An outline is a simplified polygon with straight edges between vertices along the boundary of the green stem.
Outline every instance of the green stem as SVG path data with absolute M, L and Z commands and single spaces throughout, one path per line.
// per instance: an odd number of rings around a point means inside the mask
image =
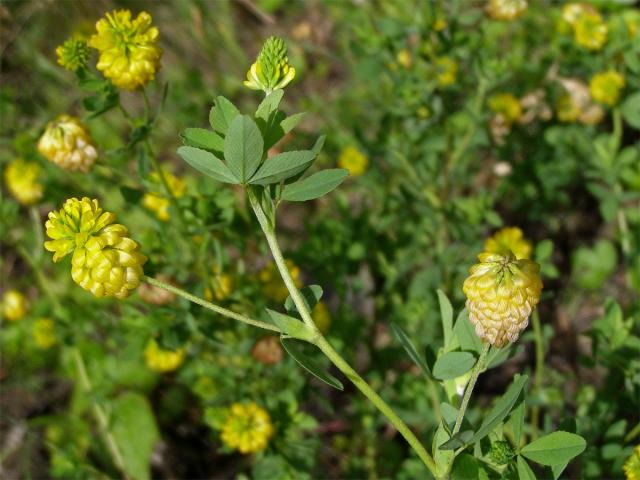
M 434 460 L 407 425 L 383 399 L 373 389 L 341 356 L 318 330 L 312 318 L 308 308 L 287 267 L 275 235 L 274 229 L 267 217 L 253 192 L 248 191 L 250 202 L 265 236 L 281 276 L 302 319 L 317 335 L 315 344 L 344 375 L 380 410 L 402 435 L 432 474 L 437 477 L 437 468 Z
M 18 252 L 29 265 L 31 267 L 41 291 L 46 295 L 50 302 L 56 315 L 61 318 L 64 317 L 64 312 L 59 300 L 53 291 L 47 279 L 43 274 L 40 263 L 35 260 L 31 254 L 22 246 L 18 245 L 16 248 Z
M 98 423 L 98 427 L 110 453 L 115 465 L 120 471 L 125 479 L 128 479 L 129 477 L 126 471 L 124 461 L 119 447 L 109 428 L 109 423 L 106 413 L 98 403 L 91 399 L 91 403 L 94 415 Z M 79 349 L 74 346 L 72 353 L 77 370 L 80 383 L 86 394 L 91 398 L 92 392 L 92 385 L 86 370 L 85 364 Z
M 268 330 L 280 333 L 281 331 L 277 326 L 253 319 L 244 315 L 232 311 L 214 304 L 174 286 L 150 277 L 144 275 L 143 280 L 152 285 L 166 290 L 184 298 L 203 307 L 222 315 L 240 322 Z
M 44 235 L 40 215 L 36 207 L 32 206 L 29 210 L 29 212 L 36 238 L 34 252 L 34 256 L 37 262 L 41 261 L 43 253 Z
M 485 343 L 482 351 L 471 373 L 471 376 L 466 386 L 463 398 L 451 436 L 453 437 L 460 430 L 462 422 L 464 418 L 469 401 L 477 380 L 481 372 L 484 370 L 486 358 L 491 345 L 489 343 Z
M 533 392 L 537 394 L 541 391 L 544 371 L 544 340 L 539 315 L 536 309 L 532 315 L 532 321 L 535 343 L 535 368 Z M 533 441 L 538 437 L 538 427 L 540 411 L 539 405 L 534 405 L 532 408 L 531 416 L 532 431 L 531 435 Z

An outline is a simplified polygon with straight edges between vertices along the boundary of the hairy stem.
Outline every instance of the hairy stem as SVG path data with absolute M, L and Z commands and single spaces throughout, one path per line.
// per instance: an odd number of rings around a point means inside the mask
M 482 351 L 471 373 L 471 376 L 466 386 L 462 401 L 454 427 L 452 431 L 452 437 L 460 430 L 462 422 L 464 418 L 469 401 L 477 380 L 480 374 L 484 370 L 487 354 L 490 348 L 490 343 L 485 343 Z

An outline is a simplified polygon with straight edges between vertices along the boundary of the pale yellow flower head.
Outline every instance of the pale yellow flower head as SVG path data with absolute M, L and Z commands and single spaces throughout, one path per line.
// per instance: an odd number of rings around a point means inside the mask
M 97 200 L 84 197 L 81 201 L 75 198 L 67 200 L 60 210 L 51 212 L 45 225 L 47 236 L 53 240 L 45 242 L 45 248 L 54 253 L 53 259 L 55 263 L 73 251 L 71 263 L 71 275 L 74 281 L 97 297 L 110 296 L 125 298 L 139 285 L 143 272 L 142 267 L 147 259 L 139 251 L 139 244 L 129 237 L 129 232 L 125 226 L 114 223 L 116 216 L 112 213 L 102 211 Z
M 144 354 L 146 365 L 152 370 L 164 373 L 173 371 L 179 368 L 185 360 L 185 350 L 181 348 L 173 350 L 164 349 L 160 347 L 155 339 L 150 339 L 145 349 Z
M 170 218 L 169 211 L 170 203 L 170 199 L 165 196 L 164 193 L 156 192 L 151 192 L 144 195 L 142 203 L 144 207 L 154 212 L 157 218 L 162 221 L 168 221 Z M 186 182 L 167 171 L 163 171 L 164 177 L 171 191 L 176 198 L 180 198 L 184 195 L 186 188 Z M 161 183 L 158 173 L 153 172 L 150 177 L 159 187 Z
M 254 90 L 261 90 L 268 94 L 275 90 L 285 88 L 295 77 L 295 68 L 290 65 L 288 60 L 286 44 L 282 38 L 276 37 L 270 37 L 265 42 L 260 52 L 256 61 L 247 73 L 247 80 L 243 83 L 247 87 Z
M 522 114 L 522 107 L 518 99 L 512 93 L 498 93 L 491 96 L 488 100 L 488 107 L 495 113 L 503 116 L 507 124 L 510 125 L 518 120 Z
M 38 180 L 40 168 L 36 163 L 25 161 L 21 159 L 17 159 L 9 164 L 4 171 L 4 179 L 8 190 L 17 201 L 23 205 L 28 206 L 36 203 L 43 197 L 43 186 Z
M 0 308 L 3 318 L 9 321 L 16 321 L 22 319 L 26 314 L 28 310 L 28 303 L 26 298 L 20 291 L 13 289 L 9 289 L 4 292 L 0 304 Z
M 625 85 L 625 81 L 623 76 L 617 72 L 611 70 L 609 71 L 596 74 L 590 79 L 589 89 L 591 96 L 595 101 L 611 106 L 617 105 L 621 92 Z
M 268 413 L 266 410 L 258 406 L 254 401 L 248 404 L 236 403 L 232 404 L 228 411 L 227 416 L 222 427 L 221 438 L 222 442 L 230 448 L 238 450 L 243 454 L 255 453 L 264 450 L 275 431 Z
M 623 470 L 625 474 L 626 480 L 640 480 L 640 444 L 637 444 L 632 453 L 629 457 L 625 462 L 623 466 Z
M 511 253 L 502 254 L 485 252 L 478 256 L 479 263 L 470 268 L 470 276 L 464 281 L 463 290 L 467 298 L 466 305 L 471 323 L 475 326 L 476 334 L 484 341 L 499 348 L 517 340 L 521 332 L 528 324 L 528 317 L 539 301 L 542 285 L 539 273 L 540 268 L 537 263 L 525 259 L 519 260 Z
M 38 143 L 38 150 L 45 158 L 66 170 L 88 172 L 97 158 L 97 151 L 88 132 L 79 119 L 68 115 L 60 115 L 53 121 L 47 124 L 46 128 Z
M 591 5 L 584 3 L 568 3 L 563 6 L 562 11 L 562 20 L 569 24 L 569 25 L 574 26 L 577 21 L 579 17 L 585 13 L 598 13 Z
M 531 258 L 532 248 L 531 242 L 525 238 L 520 228 L 516 227 L 507 227 L 498 231 L 492 236 L 485 240 L 484 247 L 484 252 L 504 254 L 508 252 L 513 253 L 518 260 Z
M 526 10 L 528 6 L 527 0 L 489 0 L 485 8 L 488 15 L 495 19 L 505 21 L 510 21 L 515 19 L 522 15 Z
M 56 344 L 57 342 L 57 338 L 55 332 L 55 323 L 51 318 L 38 318 L 34 323 L 32 329 L 32 334 L 35 345 L 42 349 L 47 349 Z
M 131 10 L 116 10 L 107 14 L 95 24 L 97 32 L 90 38 L 89 45 L 99 51 L 100 55 L 97 67 L 116 87 L 126 90 L 132 90 L 145 85 L 154 79 L 156 73 L 160 68 L 160 62 L 162 51 L 158 45 L 159 35 L 158 29 L 152 25 L 152 17 L 146 12 L 141 12 L 133 21 Z
M 367 156 L 365 155 L 355 147 L 351 146 L 348 146 L 341 151 L 338 160 L 338 166 L 348 170 L 351 176 L 361 176 L 366 172 L 369 162 Z
M 447 56 L 437 57 L 435 61 L 436 75 L 436 81 L 440 87 L 446 87 L 455 83 L 456 81 L 458 66 L 455 60 Z

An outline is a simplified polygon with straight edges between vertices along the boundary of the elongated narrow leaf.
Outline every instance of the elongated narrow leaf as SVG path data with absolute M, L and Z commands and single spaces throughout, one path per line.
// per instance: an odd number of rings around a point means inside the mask
M 476 357 L 470 352 L 455 351 L 453 352 L 446 352 L 438 358 L 433 366 L 433 370 L 432 372 L 434 377 L 443 380 L 456 378 L 468 372 L 476 364 Z
M 264 144 L 262 136 L 259 129 L 253 119 L 245 115 L 235 117 L 230 126 L 224 141 L 224 155 L 228 166 L 236 178 L 240 179 L 242 184 L 252 177 L 260 164 L 262 157 Z
M 309 149 L 304 151 L 292 151 L 279 154 L 267 159 L 249 182 L 250 184 L 266 185 L 276 183 L 291 177 L 303 171 L 312 163 L 316 156 L 314 152 Z
M 586 440 L 577 434 L 561 431 L 557 431 L 550 434 L 543 436 L 523 447 L 520 453 L 527 458 L 537 463 L 548 466 L 552 466 L 562 464 L 569 461 L 584 451 L 586 447 Z
M 519 480 L 537 480 L 535 475 L 531 468 L 526 461 L 521 456 L 517 456 L 517 466 L 518 476 Z
M 280 122 L 280 126 L 285 134 L 289 132 L 295 128 L 304 118 L 306 116 L 306 112 L 301 112 L 287 117 Z
M 474 443 L 480 440 L 490 433 L 501 422 L 506 418 L 516 404 L 517 401 L 528 380 L 528 375 L 516 375 L 514 380 L 505 393 L 496 403 L 489 413 L 484 419 L 481 425 L 469 442 Z
M 423 373 L 429 377 L 431 377 L 431 372 L 424 358 L 419 354 L 410 340 L 407 334 L 403 331 L 401 327 L 394 323 L 391 323 L 391 330 L 406 352 L 415 364 L 421 369 Z
M 180 157 L 193 167 L 206 175 L 211 177 L 219 181 L 227 183 L 238 184 L 239 181 L 222 161 L 209 152 L 194 147 L 184 146 L 179 148 L 177 152 Z
M 524 400 L 519 403 L 519 404 L 512 412 L 510 421 L 514 439 L 513 438 L 516 447 L 519 447 L 522 434 L 524 427 L 524 419 L 526 411 L 526 401 Z
M 210 111 L 209 120 L 211 127 L 222 134 L 226 135 L 229 127 L 234 118 L 240 114 L 237 108 L 229 100 L 222 96 L 218 96 L 215 100 L 214 105 Z
M 304 303 L 305 303 L 308 310 L 311 311 L 320 300 L 323 294 L 323 289 L 318 285 L 308 285 L 299 290 L 302 295 Z M 284 304 L 285 308 L 288 312 L 292 312 L 299 313 L 290 295 L 286 299 Z
M 473 436 L 474 432 L 470 430 L 465 430 L 457 433 L 446 442 L 442 444 L 439 448 L 442 450 L 455 450 L 467 444 Z
M 344 390 L 344 386 L 337 378 L 325 371 L 311 358 L 302 352 L 295 340 L 281 338 L 281 342 L 284 348 L 294 359 L 301 366 L 310 373 L 329 385 L 339 390 Z
M 317 140 L 314 145 L 311 149 L 311 151 L 315 153 L 316 157 L 319 154 L 323 147 L 325 142 L 326 136 L 327 135 L 321 135 Z
M 182 135 L 183 139 L 186 145 L 213 151 L 218 152 L 222 152 L 224 147 L 224 140 L 220 135 L 210 130 L 199 128 L 186 128 Z
M 305 201 L 319 198 L 333 190 L 342 183 L 348 175 L 348 170 L 344 169 L 328 169 L 316 173 L 304 179 L 285 186 L 282 195 L 282 200 L 293 201 Z
M 266 309 L 270 317 L 277 326 L 286 334 L 302 340 L 309 341 L 313 338 L 314 334 L 302 321 L 287 315 L 285 315 L 270 309 Z

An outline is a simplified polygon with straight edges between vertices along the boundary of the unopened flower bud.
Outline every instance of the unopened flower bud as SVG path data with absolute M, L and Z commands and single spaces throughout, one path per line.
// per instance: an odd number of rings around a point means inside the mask
M 68 70 L 74 72 L 85 67 L 90 55 L 90 50 L 87 42 L 79 38 L 69 38 L 60 46 L 56 47 L 57 60 L 59 65 Z
M 256 61 L 251 67 L 247 74 L 247 79 L 244 83 L 245 86 L 254 90 L 263 90 L 267 95 L 275 90 L 283 88 L 291 82 L 295 76 L 295 69 L 289 65 L 287 54 L 287 46 L 283 39 L 276 37 L 270 37 L 264 44 L 260 53 Z

